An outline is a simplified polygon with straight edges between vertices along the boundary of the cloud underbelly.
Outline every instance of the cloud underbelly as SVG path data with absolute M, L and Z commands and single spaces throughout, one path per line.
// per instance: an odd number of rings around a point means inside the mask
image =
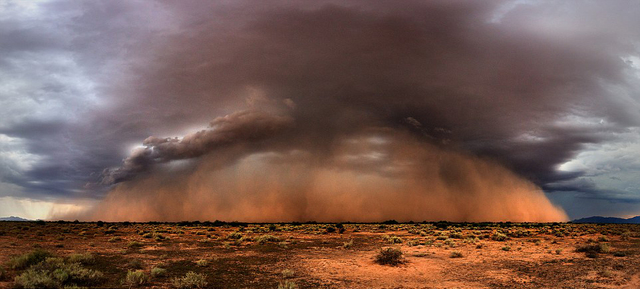
M 265 145 L 259 151 L 240 142 L 213 149 L 190 164 L 176 165 L 177 160 L 155 165 L 146 172 L 117 184 L 102 203 L 82 217 L 90 219 L 113 220 L 158 220 L 169 221 L 192 220 L 217 220 L 257 222 L 272 221 L 379 221 L 390 219 L 405 221 L 411 220 L 488 221 L 563 221 L 567 219 L 563 211 L 551 203 L 539 188 L 494 162 L 424 141 L 403 130 L 384 128 L 369 128 L 354 134 L 333 139 L 331 148 L 297 147 L 295 136 L 273 136 L 279 145 Z

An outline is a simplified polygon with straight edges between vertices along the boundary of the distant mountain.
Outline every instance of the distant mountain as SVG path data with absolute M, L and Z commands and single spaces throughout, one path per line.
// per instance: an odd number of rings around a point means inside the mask
M 0 221 L 30 221 L 30 220 L 14 216 L 9 216 L 11 217 L 6 217 L 0 218 Z
M 613 217 L 592 216 L 594 217 L 581 218 L 583 219 L 577 219 L 570 222 L 575 223 L 601 223 L 622 224 L 640 224 L 640 216 L 633 217 L 628 219 Z

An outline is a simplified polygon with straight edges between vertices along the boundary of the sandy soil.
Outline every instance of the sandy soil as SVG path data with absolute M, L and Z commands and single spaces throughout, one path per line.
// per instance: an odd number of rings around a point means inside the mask
M 184 223 L 179 224 L 67 223 L 49 222 L 40 223 L 0 222 L 0 261 L 5 272 L 0 279 L 0 288 L 20 287 L 13 280 L 27 269 L 12 269 L 11 259 L 36 249 L 45 249 L 62 258 L 75 253 L 91 253 L 96 261 L 85 266 L 103 273 L 105 277 L 94 288 L 131 288 L 124 280 L 129 270 L 141 270 L 148 274 L 154 266 L 167 269 L 166 275 L 151 279 L 140 288 L 171 288 L 173 279 L 192 271 L 206 275 L 207 288 L 276 288 L 285 282 L 293 283 L 299 288 L 640 288 L 640 226 L 630 225 L 524 224 L 463 224 L 443 223 L 421 224 L 345 224 L 341 234 L 334 224 L 240 224 Z M 381 265 L 374 259 L 382 247 L 394 247 L 403 251 L 403 262 L 397 266 Z M 577 248 L 601 245 L 601 252 L 578 252 Z M 197 266 L 197 260 L 206 260 L 207 265 Z

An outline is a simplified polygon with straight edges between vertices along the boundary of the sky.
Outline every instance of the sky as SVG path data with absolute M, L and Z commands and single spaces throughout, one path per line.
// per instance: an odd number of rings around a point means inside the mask
M 15 215 L 33 219 L 134 220 L 343 221 L 420 220 L 485 221 L 555 221 L 598 215 L 627 217 L 640 215 L 640 34 L 640 4 L 636 1 L 291 1 L 81 1 L 59 0 L 25 1 L 0 1 L 0 216 Z

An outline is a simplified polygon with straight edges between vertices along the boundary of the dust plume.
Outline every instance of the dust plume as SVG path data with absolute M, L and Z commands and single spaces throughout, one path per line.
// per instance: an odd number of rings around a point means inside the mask
M 268 146 L 257 150 L 255 145 L 246 145 L 246 134 L 233 134 L 234 138 L 225 138 L 226 146 L 210 146 L 200 160 L 195 161 L 189 149 L 199 152 L 204 151 L 201 145 L 181 145 L 181 149 L 159 149 L 168 140 L 147 139 L 144 150 L 152 152 L 154 159 L 166 160 L 146 166 L 150 172 L 135 171 L 139 176 L 118 183 L 101 204 L 80 218 L 95 220 L 124 221 L 236 220 L 249 222 L 310 221 L 379 221 L 390 219 L 405 221 L 413 220 L 486 221 L 562 221 L 568 219 L 563 211 L 551 204 L 540 189 L 494 162 L 450 149 L 416 136 L 407 130 L 384 127 L 370 127 L 357 133 L 338 138 L 325 153 L 311 147 L 303 149 L 288 145 Z M 264 117 L 254 121 L 256 131 L 263 131 L 264 120 L 271 117 Z M 225 117 L 229 126 L 235 126 L 233 117 Z M 185 138 L 180 142 L 169 139 L 170 144 L 188 143 Z M 121 169 L 130 167 L 128 158 Z M 284 136 L 269 134 L 274 139 Z M 289 123 L 291 119 L 279 117 Z M 282 139 L 278 143 L 288 143 Z

